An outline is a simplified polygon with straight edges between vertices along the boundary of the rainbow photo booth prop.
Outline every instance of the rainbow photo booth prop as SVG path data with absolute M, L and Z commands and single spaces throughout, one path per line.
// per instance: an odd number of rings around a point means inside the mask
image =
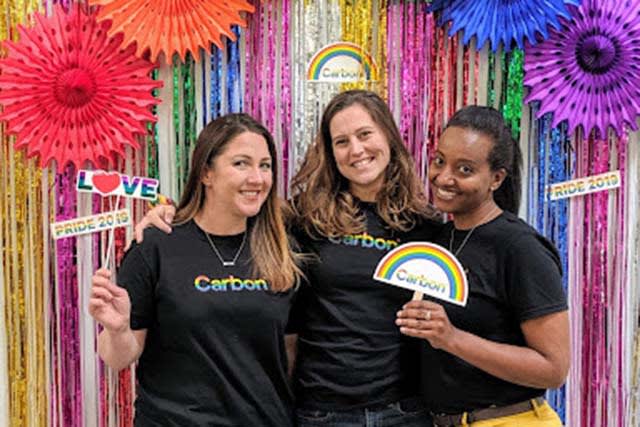
M 347 42 L 337 42 L 325 46 L 315 53 L 308 65 L 307 72 L 307 80 L 317 82 L 344 82 L 373 81 L 377 81 L 377 69 L 372 57 L 359 46 L 355 44 Z
M 466 306 L 468 294 L 468 284 L 466 275 L 460 263 L 455 256 L 446 249 L 438 245 L 424 242 L 411 242 L 399 246 L 386 254 L 384 258 L 379 262 L 374 274 L 373 278 L 379 281 L 429 295 L 429 296 L 461 306 Z

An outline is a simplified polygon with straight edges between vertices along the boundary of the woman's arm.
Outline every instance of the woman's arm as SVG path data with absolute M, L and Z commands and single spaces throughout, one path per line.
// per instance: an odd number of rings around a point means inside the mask
M 292 378 L 295 365 L 296 358 L 297 352 L 297 344 L 298 334 L 286 334 L 285 337 L 285 343 L 288 362 L 287 371 L 290 379 Z
M 494 342 L 454 327 L 450 322 L 444 308 L 440 305 L 430 301 L 411 301 L 405 305 L 398 315 L 397 323 L 402 333 L 411 336 L 428 340 L 433 347 L 446 351 L 462 359 L 485 372 L 509 382 L 536 388 L 557 388 L 563 384 L 568 372 L 570 360 L 570 344 L 568 310 L 542 316 L 521 323 L 521 328 L 528 346 L 524 347 Z
M 119 370 L 128 366 L 139 358 L 144 348 L 147 329 L 135 330 L 130 329 L 130 315 L 131 305 L 128 292 L 124 289 L 111 282 L 111 272 L 105 269 L 99 269 L 92 278 L 92 290 L 88 310 L 92 317 L 104 327 L 98 338 L 98 353 L 103 361 L 113 369 Z
M 129 330 L 121 332 L 114 332 L 104 329 L 100 334 L 98 338 L 98 354 L 103 361 L 114 370 L 118 371 L 127 367 L 138 360 L 144 348 L 147 330 Z

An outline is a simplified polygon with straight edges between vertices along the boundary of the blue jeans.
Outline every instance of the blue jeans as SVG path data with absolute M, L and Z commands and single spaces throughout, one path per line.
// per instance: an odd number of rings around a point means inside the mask
M 432 427 L 430 415 L 418 398 L 408 398 L 398 402 L 391 403 L 385 406 L 373 409 L 364 408 L 345 411 L 332 411 L 297 409 L 296 413 L 297 427 Z

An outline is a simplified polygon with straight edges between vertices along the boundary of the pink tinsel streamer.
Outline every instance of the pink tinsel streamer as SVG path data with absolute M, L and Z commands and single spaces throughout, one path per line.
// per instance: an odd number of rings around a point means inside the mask
M 55 280 L 50 281 L 55 285 L 51 292 L 53 305 L 50 309 L 51 329 L 51 358 L 53 377 L 51 383 L 51 419 L 53 425 L 68 425 L 79 426 L 83 424 L 82 403 L 82 391 L 80 373 L 79 313 L 77 285 L 77 272 L 75 256 L 75 238 L 67 238 L 56 242 L 57 271 L 54 272 Z M 69 165 L 62 174 L 58 174 L 56 178 L 56 221 L 62 221 L 76 217 L 75 169 Z
M 425 177 L 428 164 L 429 141 L 427 135 L 429 93 L 432 89 L 430 84 L 431 48 L 434 21 L 423 5 L 412 2 L 407 3 L 395 2 L 387 7 L 387 52 L 388 84 L 389 92 L 388 97 L 391 110 L 399 114 L 399 126 L 402 138 L 412 155 L 421 178 Z
M 279 192 L 284 195 L 288 186 L 288 175 L 289 149 L 291 130 L 291 94 L 289 46 L 289 35 L 291 8 L 290 2 L 260 2 L 254 1 L 255 11 L 249 18 L 246 45 L 245 111 L 263 123 L 274 134 L 280 155 Z
M 625 339 L 623 321 L 625 314 L 626 295 L 625 280 L 626 276 L 625 245 L 625 201 L 624 188 L 627 144 L 625 139 L 608 141 L 602 138 L 583 139 L 577 136 L 577 176 L 582 177 L 603 173 L 616 168 L 620 170 L 623 181 L 621 187 L 614 191 L 594 193 L 583 198 L 584 222 L 575 221 L 574 241 L 584 235 L 584 246 L 576 248 L 575 262 L 580 262 L 583 274 L 574 276 L 583 280 L 575 282 L 582 293 L 582 321 L 581 382 L 574 385 L 580 387 L 580 425 L 592 427 L 601 426 L 625 426 L 626 406 L 624 372 Z M 617 147 L 617 152 L 610 150 L 611 145 Z

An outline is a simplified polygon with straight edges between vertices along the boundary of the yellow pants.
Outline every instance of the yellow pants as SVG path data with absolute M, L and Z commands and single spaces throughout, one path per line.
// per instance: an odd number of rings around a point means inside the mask
M 562 423 L 559 417 L 553 409 L 549 406 L 547 402 L 541 405 L 533 402 L 534 409 L 530 411 L 508 416 L 479 421 L 471 423 L 463 423 L 462 427 L 550 427 L 561 427 Z

